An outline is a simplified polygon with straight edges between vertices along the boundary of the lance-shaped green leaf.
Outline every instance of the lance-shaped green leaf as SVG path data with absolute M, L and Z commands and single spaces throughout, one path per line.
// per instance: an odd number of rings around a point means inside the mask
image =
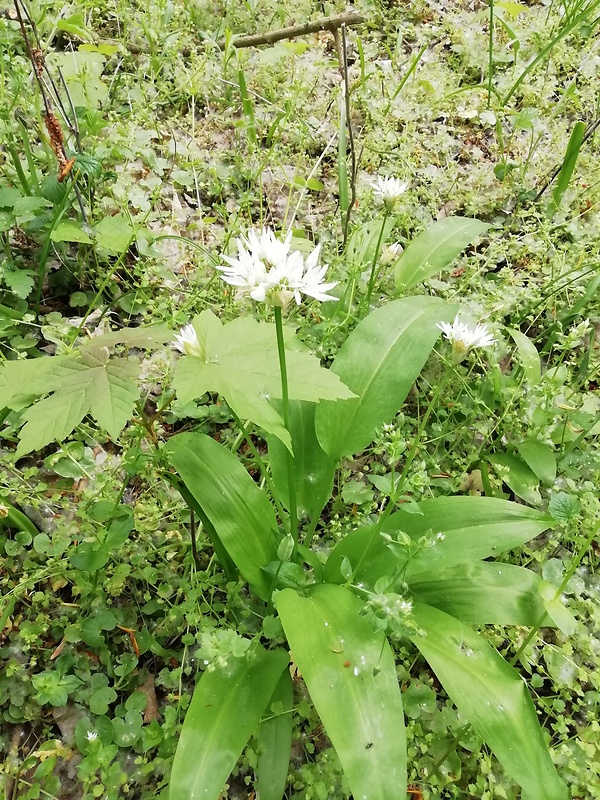
M 268 499 L 232 453 L 210 437 L 200 433 L 184 433 L 172 437 L 164 448 L 171 463 L 214 528 L 219 539 L 244 577 L 249 582 L 260 597 L 266 599 L 270 592 L 270 581 L 261 570 L 262 566 L 277 559 L 277 548 L 275 532 L 277 528 L 275 514 Z
M 404 797 L 406 789 L 406 748 L 401 697 L 392 652 L 382 633 L 376 633 L 361 614 L 362 602 L 344 587 L 318 584 L 308 597 L 301 597 L 293 589 L 286 589 L 276 594 L 275 602 L 295 661 L 298 665 L 316 709 L 338 755 L 354 797 L 369 800 L 387 800 Z
M 423 636 L 416 635 L 411 638 L 433 669 L 448 695 L 483 740 L 488 744 L 508 775 L 522 787 L 528 800 L 567 800 L 569 795 L 565 785 L 557 773 L 546 745 L 533 703 L 522 678 L 497 652 L 469 627 L 447 614 L 423 603 L 415 603 L 413 607 L 414 622 L 425 632 Z
M 256 791 L 260 800 L 281 800 L 285 791 L 291 750 L 292 728 L 293 688 L 290 671 L 284 670 L 263 716 L 257 737 Z
M 260 721 L 261 716 L 274 691 L 278 681 L 289 660 L 287 653 L 282 650 L 266 651 L 259 645 L 254 645 L 243 658 L 230 658 L 226 667 L 203 674 L 196 688 L 184 722 L 174 761 L 169 792 L 170 800 L 217 800 L 245 745 Z
M 450 264 L 468 244 L 491 226 L 476 219 L 454 216 L 438 221 L 417 236 L 403 252 L 395 268 L 395 277 L 397 290 L 405 291 L 432 276 Z
M 488 455 L 487 459 L 494 468 L 497 474 L 516 496 L 533 505 L 538 505 L 542 502 L 539 490 L 539 479 L 526 463 L 518 457 L 504 453 Z
M 542 579 L 530 570 L 510 564 L 483 562 L 475 562 L 456 565 L 410 581 L 409 586 L 414 598 L 437 608 L 468 624 L 481 625 L 491 624 L 529 626 L 537 625 L 545 609 L 540 591 Z
M 524 376 L 531 385 L 538 385 L 541 379 L 541 362 L 539 354 L 533 342 L 519 330 L 508 328 L 508 332 L 515 342 Z
M 316 404 L 293 400 L 290 404 L 289 427 L 294 456 L 294 476 L 296 484 L 296 495 L 298 514 L 311 518 L 318 516 L 331 495 L 337 460 L 330 457 L 323 451 L 316 436 L 315 427 Z M 278 498 L 286 508 L 289 508 L 288 474 L 286 453 L 280 438 L 267 437 L 270 463 L 273 481 Z
M 343 582 L 340 568 L 344 557 L 348 559 L 353 569 L 360 567 L 355 575 L 356 581 L 373 586 L 380 577 L 391 574 L 396 568 L 405 566 L 405 575 L 408 579 L 427 578 L 432 574 L 456 564 L 477 561 L 499 554 L 528 541 L 557 523 L 550 517 L 529 507 L 496 498 L 459 496 L 436 498 L 419 503 L 420 514 L 399 510 L 384 523 L 383 531 L 393 537 L 393 533 L 404 532 L 415 542 L 425 536 L 429 545 L 420 550 L 408 561 L 402 554 L 400 545 L 395 545 L 393 554 L 383 537 L 376 535 L 375 526 L 365 526 L 350 533 L 336 545 L 327 562 L 324 579 L 334 582 Z
M 377 309 L 362 321 L 350 335 L 338 353 L 331 368 L 358 397 L 334 403 L 321 402 L 316 411 L 316 428 L 318 439 L 324 451 L 333 458 L 350 455 L 363 449 L 372 441 L 378 428 L 392 419 L 402 405 L 410 389 L 426 361 L 440 332 L 436 323 L 453 319 L 456 308 L 434 297 L 411 297 L 391 302 Z
M 223 325 L 212 312 L 205 310 L 192 321 L 200 344 L 200 355 L 180 358 L 176 368 L 173 383 L 180 401 L 186 403 L 201 396 L 208 391 L 219 393 L 239 417 L 250 420 L 279 438 L 290 448 L 290 440 L 281 418 L 268 401 L 281 398 L 281 384 L 275 327 L 272 323 L 259 322 L 249 317 L 241 317 Z M 292 331 L 285 330 L 289 399 L 314 402 L 354 397 L 352 393 L 335 373 L 322 367 L 316 357 L 302 350 Z

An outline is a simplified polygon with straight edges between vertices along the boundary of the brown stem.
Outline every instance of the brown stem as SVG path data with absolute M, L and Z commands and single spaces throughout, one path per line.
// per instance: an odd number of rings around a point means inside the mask
M 339 15 L 323 18 L 300 25 L 292 26 L 265 33 L 242 36 L 233 39 L 231 43 L 234 48 L 243 48 L 275 43 L 284 39 L 291 39 L 325 30 L 334 32 L 343 25 L 355 25 L 360 24 L 366 20 L 362 15 L 355 12 L 348 12 Z M 102 39 L 104 43 L 120 45 L 133 55 L 149 54 L 149 48 L 143 45 L 123 43 L 116 40 Z M 181 53 L 184 58 L 189 58 L 193 50 L 189 48 L 182 48 Z M 222 51 L 225 47 L 225 39 L 215 43 Z
M 237 48 L 251 47 L 266 44 L 271 44 L 284 39 L 290 39 L 325 30 L 333 32 L 345 25 L 355 25 L 364 22 L 365 17 L 355 12 L 348 12 L 339 15 L 323 18 L 300 25 L 292 26 L 261 34 L 256 34 L 237 38 L 233 40 L 233 46 Z

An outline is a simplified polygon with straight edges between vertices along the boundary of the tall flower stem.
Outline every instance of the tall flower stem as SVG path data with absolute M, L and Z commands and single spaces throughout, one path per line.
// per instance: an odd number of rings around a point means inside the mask
M 367 308 L 369 306 L 377 275 L 377 271 L 376 269 L 384 234 L 389 212 L 387 208 L 385 208 L 383 219 L 376 245 L 373 258 L 367 292 L 366 301 Z
M 290 431 L 289 420 L 289 399 L 287 369 L 281 307 L 275 305 L 274 310 L 282 391 L 282 412 L 285 428 Z M 296 553 L 298 542 L 298 521 L 295 476 L 295 467 L 293 455 L 286 449 L 288 481 L 290 532 L 294 540 L 294 557 Z

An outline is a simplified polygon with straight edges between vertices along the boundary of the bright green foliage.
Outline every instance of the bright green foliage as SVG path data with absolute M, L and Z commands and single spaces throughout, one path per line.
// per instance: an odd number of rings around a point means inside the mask
M 331 495 L 335 471 L 337 467 L 337 459 L 328 456 L 320 446 L 315 430 L 315 415 L 317 407 L 314 403 L 295 401 L 290 404 L 289 428 L 294 456 L 294 475 L 296 483 L 296 495 L 299 512 L 301 516 L 313 517 L 318 515 Z M 268 439 L 269 457 L 273 481 L 278 496 L 285 507 L 289 508 L 287 463 L 285 450 L 282 441 L 271 435 Z
M 398 291 L 404 292 L 430 277 L 449 265 L 466 246 L 490 227 L 482 221 L 455 216 L 440 220 L 417 236 L 403 252 L 395 268 L 395 278 Z
M 302 597 L 289 588 L 278 593 L 275 601 L 295 661 L 298 665 L 316 708 L 339 757 L 354 797 L 365 797 L 369 800 L 388 800 L 394 797 L 402 797 L 406 780 L 406 755 L 402 703 L 392 652 L 383 634 L 376 634 L 365 618 L 360 615 L 362 604 L 348 589 L 331 585 L 316 586 L 307 597 Z
M 425 634 L 410 637 L 433 668 L 449 696 L 483 739 L 488 743 L 506 770 L 522 787 L 527 800 L 568 800 L 568 790 L 557 774 L 547 749 L 534 707 L 522 678 L 501 656 L 476 633 L 453 617 L 423 603 L 416 603 L 413 609 L 414 619 Z
M 63 441 L 88 413 L 115 439 L 132 415 L 134 404 L 139 396 L 137 381 L 140 361 L 134 357 L 111 357 L 108 348 L 120 343 L 138 347 L 155 347 L 172 337 L 171 331 L 161 325 L 154 328 L 124 330 L 93 339 L 73 355 L 5 362 L 0 372 L 0 406 L 20 410 L 38 397 L 48 395 L 29 407 L 22 416 L 25 421 L 16 453 L 19 457 L 55 441 Z
M 241 317 L 223 325 L 211 311 L 203 311 L 193 322 L 203 355 L 183 357 L 179 360 L 173 382 L 179 400 L 184 403 L 202 396 L 207 391 L 219 393 L 241 419 L 250 420 L 279 438 L 289 447 L 290 440 L 281 418 L 268 400 L 281 398 L 281 380 L 277 355 L 275 326 L 269 323 L 260 323 L 249 317 Z M 299 351 L 300 343 L 294 339 L 292 331 L 287 331 L 287 343 L 297 349 L 286 349 L 290 399 L 314 402 L 325 399 L 351 398 L 352 394 L 333 371 L 322 368 L 317 358 L 306 352 Z
M 172 771 L 169 796 L 171 800 L 218 800 L 224 785 L 250 736 L 256 728 L 265 709 L 288 662 L 287 652 L 280 650 L 267 652 L 257 643 L 241 658 L 230 658 L 225 668 L 204 673 L 199 682 L 186 716 Z
M 535 385 L 539 383 L 541 379 L 541 363 L 539 354 L 535 346 L 531 340 L 520 331 L 515 329 L 508 329 L 508 332 L 513 339 L 516 345 L 524 375 L 527 380 L 531 385 Z
M 545 609 L 540 592 L 542 581 L 538 575 L 530 570 L 510 564 L 482 561 L 455 565 L 446 569 L 442 568 L 410 581 L 410 588 L 414 597 L 471 625 L 483 625 L 487 624 L 533 626 L 537 624 Z
M 393 553 L 398 567 L 406 567 L 406 576 L 411 580 L 435 574 L 438 570 L 498 555 L 528 541 L 554 525 L 552 518 L 533 509 L 495 498 L 479 497 L 441 497 L 419 502 L 419 513 L 413 513 L 400 509 L 384 523 L 383 532 L 389 535 L 392 543 L 396 541 L 391 551 L 385 539 L 376 534 L 375 526 L 365 526 L 350 533 L 334 548 L 327 562 L 325 576 L 328 581 L 337 582 L 343 579 L 340 570 L 343 558 L 347 558 L 356 571 L 355 580 L 374 587 L 378 579 L 390 571 L 390 560 Z M 430 546 L 415 549 L 409 562 L 410 545 L 418 543 L 421 538 Z M 400 532 L 409 536 L 407 541 L 398 537 Z
M 221 445 L 205 434 L 178 434 L 171 438 L 165 449 L 170 461 L 195 499 L 204 515 L 243 576 L 263 599 L 268 597 L 272 585 L 260 568 L 277 559 L 276 519 L 272 508 L 266 496 L 258 487 L 234 455 Z
M 455 308 L 433 297 L 412 297 L 391 302 L 375 310 L 357 326 L 340 350 L 331 368 L 358 397 L 340 403 L 321 403 L 316 412 L 316 428 L 318 439 L 325 453 L 334 458 L 352 454 L 361 450 L 371 442 L 377 429 L 392 419 L 402 405 L 412 385 L 423 367 L 440 332 L 436 325 L 439 321 L 448 321 L 454 316 Z
M 270 704 L 266 707 L 257 736 L 256 791 L 261 800 L 282 800 L 287 782 L 292 736 L 293 685 L 289 670 L 284 670 L 274 691 Z

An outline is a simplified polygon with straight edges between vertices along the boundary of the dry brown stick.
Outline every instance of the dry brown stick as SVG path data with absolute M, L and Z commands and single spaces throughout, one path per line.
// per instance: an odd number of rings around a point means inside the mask
M 362 15 L 355 12 L 348 12 L 336 16 L 326 17 L 300 25 L 292 26 L 261 34 L 250 35 L 236 38 L 232 43 L 234 47 L 241 48 L 257 46 L 265 44 L 271 44 L 284 39 L 290 39 L 324 30 L 333 32 L 345 25 L 355 25 L 366 21 Z

